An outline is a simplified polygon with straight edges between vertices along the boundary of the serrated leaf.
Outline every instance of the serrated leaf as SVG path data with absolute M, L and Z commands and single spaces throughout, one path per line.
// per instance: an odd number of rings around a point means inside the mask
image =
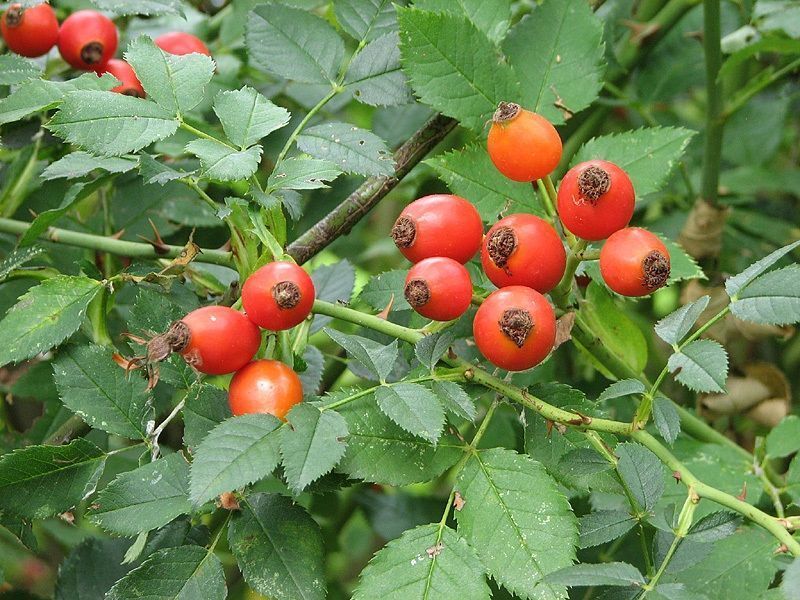
M 267 414 L 249 414 L 228 419 L 217 426 L 203 439 L 198 448 L 191 468 L 190 481 L 190 498 L 194 506 L 199 506 L 224 492 L 233 490 L 268 476 L 277 467 L 279 460 L 279 430 L 281 423 L 277 418 Z
M 186 150 L 196 155 L 200 160 L 204 176 L 214 180 L 227 181 L 245 180 L 254 174 L 258 167 L 263 149 L 260 145 L 253 146 L 245 150 L 238 151 L 222 142 L 204 139 L 197 139 L 187 144 Z
M 113 173 L 122 173 L 135 169 L 139 161 L 134 157 L 108 157 L 96 156 L 83 151 L 75 151 L 50 164 L 41 174 L 41 178 L 47 180 L 62 178 L 75 179 L 86 175 L 98 169 Z
M 597 546 L 620 538 L 636 525 L 637 521 L 629 513 L 615 510 L 599 510 L 580 518 L 580 537 L 579 548 L 587 548 Z
M 129 567 L 122 564 L 124 554 L 129 541 L 120 539 L 101 539 L 93 537 L 88 537 L 71 551 L 59 568 L 54 600 L 95 600 L 102 599 L 107 591 L 128 572 Z M 104 568 L 96 568 L 101 563 Z
M 455 335 L 452 330 L 445 330 L 445 331 L 428 335 L 414 346 L 415 355 L 422 365 L 433 371 L 440 358 L 445 354 L 455 340 Z
M 33 519 L 43 519 L 70 509 L 93 492 L 104 469 L 106 457 L 105 453 L 92 443 L 82 438 L 77 438 L 68 445 L 60 446 L 29 446 L 4 455 L 0 457 L 0 508 L 14 514 Z
M 17 249 L 7 254 L 0 264 L 0 283 L 14 270 L 22 266 L 45 252 L 44 248 L 37 246 L 23 248 Z
M 152 156 L 142 152 L 139 156 L 139 173 L 144 179 L 146 184 L 158 184 L 162 186 L 172 181 L 187 177 L 195 172 L 188 172 L 181 170 L 175 169 L 158 161 Z
M 344 57 L 344 43 L 330 24 L 307 11 L 275 3 L 259 5 L 250 12 L 247 25 L 246 44 L 250 61 L 256 66 L 266 71 L 297 82 L 334 84 L 336 73 Z
M 620 476 L 641 508 L 651 512 L 663 493 L 665 484 L 664 479 L 664 469 L 662 464 L 653 452 L 640 444 L 629 442 L 618 444 L 614 451 L 619 460 L 617 466 Z
M 104 600 L 225 600 L 227 593 L 222 565 L 214 553 L 197 546 L 182 546 L 156 551 L 140 566 L 129 573 L 112 587 L 106 595 Z
M 407 270 L 392 270 L 373 276 L 361 291 L 359 298 L 377 310 L 384 310 L 391 302 L 393 311 L 412 310 L 404 296 L 405 279 L 407 274 Z
M 573 587 L 608 586 L 624 587 L 644 585 L 645 581 L 642 575 L 633 565 L 619 562 L 612 562 L 601 564 L 576 564 L 560 570 L 548 576 L 546 580 L 552 583 Z
M 303 508 L 293 503 L 291 499 L 277 494 L 256 494 L 245 497 L 240 510 L 231 521 L 228 533 L 229 546 L 248 585 L 257 592 L 275 600 L 323 600 L 326 596 L 324 566 L 323 541 L 319 527 Z
M 232 416 L 230 410 L 226 392 L 207 384 L 199 384 L 194 386 L 188 391 L 183 411 L 184 431 L 184 443 L 190 451 L 194 452 L 201 442 L 212 429 L 227 419 Z
M 183 16 L 183 10 L 184 6 L 182 0 L 92 0 L 92 2 L 98 9 L 110 12 L 118 16 L 137 15 L 153 16 L 160 15 L 176 15 Z
M 526 99 L 524 107 L 540 114 L 555 124 L 562 123 L 568 118 L 587 107 L 597 96 L 602 85 L 604 47 L 603 42 L 603 22 L 583 0 L 551 0 L 538 5 L 511 30 L 503 43 L 503 49 L 520 80 L 522 97 Z
M 92 427 L 131 439 L 146 439 L 146 422 L 153 418 L 152 398 L 144 378 L 135 373 L 129 374 L 112 360 L 112 351 L 108 348 L 92 344 L 87 346 L 74 346 L 64 349 L 53 364 L 54 381 L 58 390 L 62 403 Z
M 347 89 L 352 90 L 354 99 L 372 106 L 391 106 L 405 104 L 414 101 L 405 75 L 402 70 L 400 60 L 399 36 L 398 32 L 390 32 L 372 41 L 356 54 L 350 64 L 344 82 Z
M 379 597 L 388 600 L 406 600 L 410 598 L 429 600 L 490 599 L 491 593 L 484 576 L 484 570 L 473 549 L 450 528 L 430 524 L 419 526 L 403 533 L 401 537 L 392 541 L 376 554 L 361 574 L 360 583 L 353 596 L 353 600 L 371 600 Z
M 765 272 L 776 263 L 784 256 L 799 246 L 800 246 L 800 240 L 778 249 L 751 265 L 739 274 L 729 278 L 725 282 L 725 287 L 726 291 L 731 298 L 737 295 L 758 277 Z
M 783 325 L 795 323 L 800 321 L 800 265 L 791 265 L 765 274 L 752 281 L 746 288 L 738 293 L 736 299 L 730 304 L 731 312 L 740 319 L 756 323 L 775 325 Z
M 355 269 L 349 261 L 341 260 L 334 263 L 316 268 L 311 274 L 318 299 L 333 303 L 347 303 L 351 300 L 355 284 Z M 320 330 L 333 319 L 324 315 L 315 315 L 310 330 L 312 334 Z
M 345 334 L 334 329 L 326 328 L 325 331 L 331 339 L 347 351 L 349 355 L 360 363 L 383 383 L 391 372 L 397 359 L 399 352 L 397 339 L 387 346 L 361 336 Z
M 659 396 L 654 399 L 653 406 L 653 416 L 655 425 L 662 437 L 668 444 L 672 445 L 680 432 L 680 418 L 676 408 L 671 400 L 662 396 Z
M 558 599 L 565 597 L 563 587 L 542 581 L 547 575 L 575 561 L 575 547 L 578 541 L 577 522 L 566 499 L 541 464 L 530 458 L 505 449 L 493 449 L 484 451 L 474 451 L 459 476 L 456 487 L 464 501 L 461 511 L 457 512 L 458 531 L 476 551 L 492 577 L 504 587 L 516 595 L 529 598 Z
M 188 496 L 189 465 L 180 453 L 174 453 L 166 457 L 144 465 L 136 469 L 122 473 L 100 492 L 88 512 L 91 520 L 105 530 L 124 536 L 131 536 L 162 527 L 180 515 L 192 512 Z
M 154 102 L 111 92 L 97 91 L 79 91 L 68 94 L 62 103 L 58 112 L 48 124 L 49 129 L 69 142 L 98 155 L 115 156 L 135 152 L 156 141 L 170 136 L 177 130 L 178 122 L 174 115 Z
M 687 541 L 693 541 L 703 543 L 713 543 L 733 535 L 742 523 L 742 516 L 734 513 L 723 511 L 718 511 L 705 516 L 693 524 L 686 536 Z
M 0 85 L 15 85 L 38 77 L 42 74 L 42 69 L 37 63 L 15 54 L 9 53 L 0 56 Z
M 348 430 L 346 422 L 342 416 L 333 410 L 320 411 L 318 407 L 305 403 L 298 403 L 287 415 L 288 427 L 283 428 L 280 441 L 280 448 L 287 480 L 294 491 L 299 492 L 306 488 L 309 484 L 331 471 L 339 462 L 346 450 Z
M 701 392 L 723 392 L 728 372 L 728 359 L 726 351 L 719 343 L 708 339 L 700 339 L 690 343 L 679 352 L 672 354 L 668 361 L 668 369 L 674 374 L 675 379 L 690 389 Z
M 677 344 L 689 333 L 699 317 L 707 307 L 711 297 L 706 295 L 690 303 L 685 305 L 658 321 L 655 326 L 655 332 L 660 338 L 669 344 L 673 345 Z
M 662 235 L 657 235 L 665 245 L 670 256 L 670 272 L 667 285 L 682 281 L 694 279 L 707 279 L 705 274 L 695 259 L 691 256 L 676 242 Z
M 590 448 L 575 448 L 564 455 L 558 462 L 558 469 L 562 470 L 567 479 L 576 478 L 581 478 L 613 469 L 613 465 L 596 451 Z
M 335 179 L 342 171 L 335 165 L 328 161 L 310 158 L 302 158 L 290 157 L 278 163 L 267 181 L 267 188 L 269 192 L 284 189 L 312 189 L 328 187 L 325 182 Z
M 477 415 L 477 410 L 475 402 L 463 388 L 454 382 L 437 380 L 432 383 L 432 390 L 439 400 L 446 411 L 456 416 L 472 421 Z
M 397 8 L 400 27 L 400 46 L 403 65 L 419 98 L 426 104 L 447 115 L 456 118 L 466 127 L 480 132 L 500 101 L 512 101 L 521 96 L 515 74 L 509 65 L 504 62 L 492 42 L 467 19 L 449 14 L 432 13 L 414 8 Z
M 800 418 L 796 415 L 788 415 L 774 428 L 770 431 L 766 439 L 766 446 L 767 454 L 773 458 L 779 458 L 787 456 L 800 450 Z
M 400 383 L 389 386 L 381 386 L 376 390 L 375 395 L 379 408 L 394 422 L 408 432 L 435 443 L 441 434 L 445 419 L 444 410 L 435 395 L 429 390 L 419 384 L 409 383 Z
M 365 175 L 393 175 L 395 166 L 392 153 L 383 140 L 373 133 L 346 123 L 329 122 L 306 129 L 297 139 L 298 148 L 316 158 L 328 161 L 344 172 Z
M 142 35 L 130 43 L 124 55 L 125 59 L 133 68 L 148 97 L 172 115 L 181 115 L 196 107 L 204 98 L 206 85 L 210 82 L 216 65 L 211 58 L 198 52 L 184 55 L 175 55 L 164 51 L 157 47 L 151 39 Z
M 574 165 L 591 159 L 603 159 L 614 163 L 626 171 L 633 183 L 638 198 L 660 190 L 684 152 L 694 132 L 679 127 L 652 127 L 594 138 L 582 146 L 570 164 Z
M 603 402 L 612 399 L 633 395 L 643 394 L 647 389 L 641 381 L 634 379 L 624 379 L 611 384 L 599 395 L 597 402 Z
M 214 111 L 217 115 L 229 140 L 234 144 L 244 149 L 256 143 L 274 131 L 283 127 L 289 122 L 290 114 L 287 110 L 274 104 L 257 91 L 249 86 L 245 86 L 239 90 L 219 92 L 214 102 Z
M 433 167 L 452 192 L 470 200 L 475 205 L 484 221 L 491 222 L 495 221 L 499 215 L 508 212 L 527 212 L 544 216 L 544 213 L 529 183 L 522 183 L 513 181 L 504 176 L 492 163 L 484 146 L 473 144 L 462 149 L 440 154 L 423 162 Z
M 462 455 L 461 445 L 456 438 L 446 433 L 435 445 L 403 430 L 380 411 L 372 397 L 352 401 L 338 410 L 347 422 L 349 433 L 347 450 L 339 468 L 350 476 L 372 482 L 390 485 L 404 485 L 431 480 L 453 465 Z
M 30 289 L 6 314 L 0 324 L 0 366 L 30 358 L 59 344 L 74 333 L 80 326 L 85 316 L 87 307 L 102 287 L 102 283 L 85 277 L 55 276 Z
M 414 5 L 421 9 L 433 12 L 446 12 L 458 16 L 463 16 L 470 20 L 477 28 L 486 34 L 489 39 L 495 43 L 500 42 L 505 36 L 511 22 L 511 0 L 495 0 L 489 3 L 482 0 L 415 0 Z
M 344 31 L 359 42 L 372 40 L 396 29 L 396 16 L 393 2 L 389 0 L 334 0 L 334 10 L 337 20 Z
M 784 571 L 782 583 L 780 588 L 786 600 L 800 600 L 800 558 L 793 561 Z

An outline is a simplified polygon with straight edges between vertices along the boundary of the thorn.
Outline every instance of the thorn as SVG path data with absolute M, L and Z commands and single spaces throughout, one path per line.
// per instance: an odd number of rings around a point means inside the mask
M 554 422 L 550 420 L 546 420 L 546 437 L 550 438 L 554 424 Z
M 743 485 L 741 493 L 737 496 L 737 499 L 744 501 L 746 500 L 747 490 L 747 484 L 746 480 L 743 484 Z
M 168 253 L 169 249 L 168 245 L 164 242 L 159 233 L 155 225 L 151 219 L 147 219 L 154 233 L 155 240 L 151 240 L 144 236 L 140 235 L 136 236 L 138 237 L 153 246 L 157 254 L 164 254 Z M 190 243 L 191 241 L 191 235 L 190 237 Z
M 460 512 L 463 508 L 466 502 L 460 493 L 456 490 L 454 497 L 454 509 Z
M 788 553 L 788 548 L 785 544 L 781 544 L 774 552 L 775 555 L 780 554 Z
M 648 38 L 660 30 L 660 25 L 653 23 L 645 23 L 629 20 L 621 20 L 622 24 L 632 32 L 631 43 L 638 46 Z
M 681 482 L 682 478 L 682 476 L 680 472 L 678 471 L 673 471 L 672 476 L 675 480 L 677 484 L 678 483 Z
M 392 294 L 388 304 L 381 312 L 376 315 L 380 319 L 387 320 L 392 308 L 394 301 L 394 294 Z

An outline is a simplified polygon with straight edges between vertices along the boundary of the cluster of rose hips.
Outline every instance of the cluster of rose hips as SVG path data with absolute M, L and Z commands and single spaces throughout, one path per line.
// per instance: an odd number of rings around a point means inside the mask
M 544 295 L 558 286 L 566 272 L 566 251 L 561 236 L 549 222 L 532 214 L 513 214 L 500 219 L 484 235 L 481 217 L 472 203 L 458 196 L 442 194 L 423 197 L 406 206 L 396 221 L 391 234 L 401 253 L 414 264 L 406 277 L 404 295 L 412 308 L 426 318 L 446 322 L 464 315 L 473 300 L 472 280 L 465 266 L 480 250 L 482 268 L 490 281 L 499 288 L 481 302 L 473 321 L 474 341 L 485 358 L 498 367 L 512 371 L 526 370 L 541 362 L 554 347 L 556 330 L 555 312 Z M 594 160 L 575 165 L 563 178 L 557 194 L 557 213 L 564 228 L 571 234 L 586 241 L 607 240 L 600 252 L 600 272 L 609 288 L 624 296 L 647 296 L 666 283 L 670 270 L 669 252 L 658 237 L 642 228 L 626 228 L 634 212 L 635 193 L 630 179 L 622 169 L 608 161 Z M 512 103 L 501 103 L 495 114 L 487 143 L 490 160 L 507 178 L 520 182 L 534 182 L 549 175 L 561 160 L 562 146 L 558 133 L 549 121 Z
M 315 296 L 315 288 L 310 276 L 298 265 L 288 262 L 276 261 L 261 267 L 247 279 L 242 289 L 242 303 L 245 313 L 226 306 L 208 306 L 192 311 L 180 320 L 173 323 L 165 333 L 155 336 L 147 342 L 147 356 L 130 361 L 133 367 L 145 362 L 149 367 L 167 358 L 174 352 L 180 354 L 188 364 L 200 372 L 212 375 L 234 374 L 229 387 L 229 404 L 233 414 L 269 413 L 283 420 L 290 409 L 304 398 L 302 384 L 296 373 L 288 365 L 276 360 L 253 360 L 261 345 L 261 328 L 272 331 L 287 330 L 301 323 L 311 312 Z
M 12 4 L 0 18 L 0 31 L 8 47 L 17 54 L 32 58 L 45 55 L 57 44 L 62 58 L 75 69 L 93 71 L 100 75 L 108 72 L 122 83 L 111 91 L 142 98 L 146 93 L 132 68 L 126 61 L 114 58 L 118 44 L 118 32 L 113 22 L 103 14 L 93 10 L 80 10 L 67 17 L 60 26 L 53 10 L 49 4 L 43 3 L 26 9 L 20 4 Z M 202 41 L 193 35 L 182 32 L 171 32 L 157 37 L 154 41 L 157 46 L 166 52 L 177 55 L 199 53 L 210 56 L 210 51 Z

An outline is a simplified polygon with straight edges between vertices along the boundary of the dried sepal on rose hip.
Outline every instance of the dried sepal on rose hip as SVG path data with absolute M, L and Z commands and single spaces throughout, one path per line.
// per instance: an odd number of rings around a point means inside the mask
M 61 26 L 58 39 L 58 48 L 63 59 L 75 69 L 102 72 L 117 50 L 118 40 L 118 32 L 113 22 L 103 14 L 93 10 L 81 10 L 72 14 L 64 20 Z
M 470 305 L 472 297 L 472 285 L 469 273 L 462 264 L 452 259 L 443 257 L 435 257 L 421 260 L 411 268 L 406 278 L 404 293 L 406 300 L 416 312 L 427 318 L 439 321 L 448 321 L 456 319 L 466 312 Z
M 564 227 L 573 234 L 585 240 L 594 241 L 605 239 L 615 232 L 627 226 L 633 215 L 635 200 L 635 194 L 633 184 L 625 171 L 613 163 L 602 160 L 591 160 L 577 165 L 568 171 L 561 182 L 557 197 L 558 213 Z
M 256 360 L 239 369 L 232 379 L 229 388 L 229 404 L 233 415 L 238 416 L 246 414 L 259 413 L 270 414 L 284 421 L 287 414 L 294 405 L 302 401 L 303 395 L 302 383 L 297 374 L 287 364 L 274 360 Z
M 649 295 L 666 284 L 670 274 L 670 256 L 666 247 L 658 237 L 645 229 L 633 227 L 620 230 L 609 237 L 601 250 L 599 262 L 601 274 L 608 287 L 620 295 L 634 297 Z
M 483 233 L 483 225 L 480 215 L 474 205 L 460 196 L 449 194 L 436 194 L 419 198 L 405 207 L 394 224 L 391 235 L 400 252 L 411 262 L 416 263 L 426 258 L 439 257 L 447 257 L 463 264 L 472 259 L 479 249 Z
M 511 371 L 520 371 L 532 368 L 545 359 L 554 347 L 556 332 L 556 320 L 553 308 L 543 295 L 530 288 L 522 286 L 510 286 L 496 291 L 489 295 L 477 310 L 473 324 L 473 333 L 476 345 L 484 357 L 495 366 Z
M 481 261 L 487 277 L 498 287 L 517 285 L 527 286 L 545 294 L 558 284 L 564 273 L 566 265 L 566 253 L 562 240 L 552 226 L 542 219 L 533 215 L 520 213 L 507 216 L 493 225 L 487 233 L 484 239 L 481 252 Z
M 536 113 L 526 110 L 516 103 L 500 102 L 494 114 L 487 142 L 487 148 L 491 161 L 501 173 L 510 179 L 521 182 L 530 182 L 547 177 L 557 166 L 562 156 L 562 143 L 559 134 L 549 121 Z
M 143 367 L 147 370 L 151 389 L 158 382 L 158 364 L 174 353 L 180 354 L 188 364 L 198 371 L 206 374 L 217 375 L 233 373 L 250 362 L 260 347 L 261 339 L 260 330 L 242 313 L 226 306 L 207 306 L 190 312 L 180 320 L 172 323 L 166 332 L 154 336 L 148 340 L 129 335 L 131 339 L 146 346 L 146 356 L 134 357 L 125 365 L 128 370 Z
M 262 328 L 274 331 L 289 329 L 299 324 L 311 313 L 316 293 L 312 279 L 300 266 L 290 262 L 276 261 L 259 268 L 246 280 L 242 290 L 242 304 L 249 319 Z
M 9 49 L 22 56 L 33 58 L 47 54 L 58 41 L 59 31 L 59 25 L 54 12 L 49 4 L 43 3 L 38 5 L 25 8 L 20 4 L 13 4 L 0 16 L 0 31 Z

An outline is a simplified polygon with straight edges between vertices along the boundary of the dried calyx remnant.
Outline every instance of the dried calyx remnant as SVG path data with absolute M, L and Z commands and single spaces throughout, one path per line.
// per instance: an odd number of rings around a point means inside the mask
M 393 227 L 391 233 L 391 235 L 396 245 L 401 248 L 408 248 L 413 244 L 416 234 L 416 228 L 412 219 L 404 216 L 398 218 Z
M 6 11 L 5 20 L 7 27 L 16 27 L 20 25 L 22 21 L 25 9 L 19 5 L 13 5 Z
M 274 285 L 272 289 L 272 295 L 279 308 L 284 309 L 291 309 L 297 306 L 301 299 L 301 293 L 299 288 L 294 282 L 288 281 L 283 281 Z
M 98 63 L 102 60 L 104 45 L 97 41 L 93 41 L 84 45 L 81 50 L 81 59 L 87 64 L 92 65 Z
M 170 326 L 168 330 L 164 333 L 153 337 L 147 344 L 147 357 L 148 362 L 159 362 L 164 360 L 174 352 L 181 352 L 189 345 L 191 334 L 188 326 L 182 321 L 175 321 Z
M 607 171 L 597 166 L 591 166 L 580 173 L 577 181 L 578 189 L 582 197 L 586 198 L 592 202 L 596 202 L 602 195 L 609 191 L 611 184 L 610 176 Z
M 487 251 L 492 261 L 497 267 L 502 268 L 506 266 L 509 258 L 513 253 L 517 246 L 517 241 L 516 236 L 512 228 L 508 227 L 500 227 L 492 233 L 487 243 Z
M 670 274 L 670 260 L 657 250 L 653 250 L 644 258 L 642 263 L 643 273 L 643 281 L 644 287 L 650 290 L 654 290 L 664 285 L 667 281 Z
M 421 307 L 428 303 L 430 299 L 430 289 L 425 281 L 421 279 L 413 279 L 406 284 L 404 294 L 406 299 L 412 307 Z
M 512 102 L 503 102 L 501 101 L 493 115 L 493 122 L 497 123 L 501 123 L 512 120 L 514 118 L 518 115 L 521 109 L 520 105 Z
M 499 321 L 500 330 L 513 341 L 517 347 L 521 348 L 524 344 L 534 326 L 532 318 L 529 312 L 523 309 L 517 308 L 511 308 L 504 311 Z

